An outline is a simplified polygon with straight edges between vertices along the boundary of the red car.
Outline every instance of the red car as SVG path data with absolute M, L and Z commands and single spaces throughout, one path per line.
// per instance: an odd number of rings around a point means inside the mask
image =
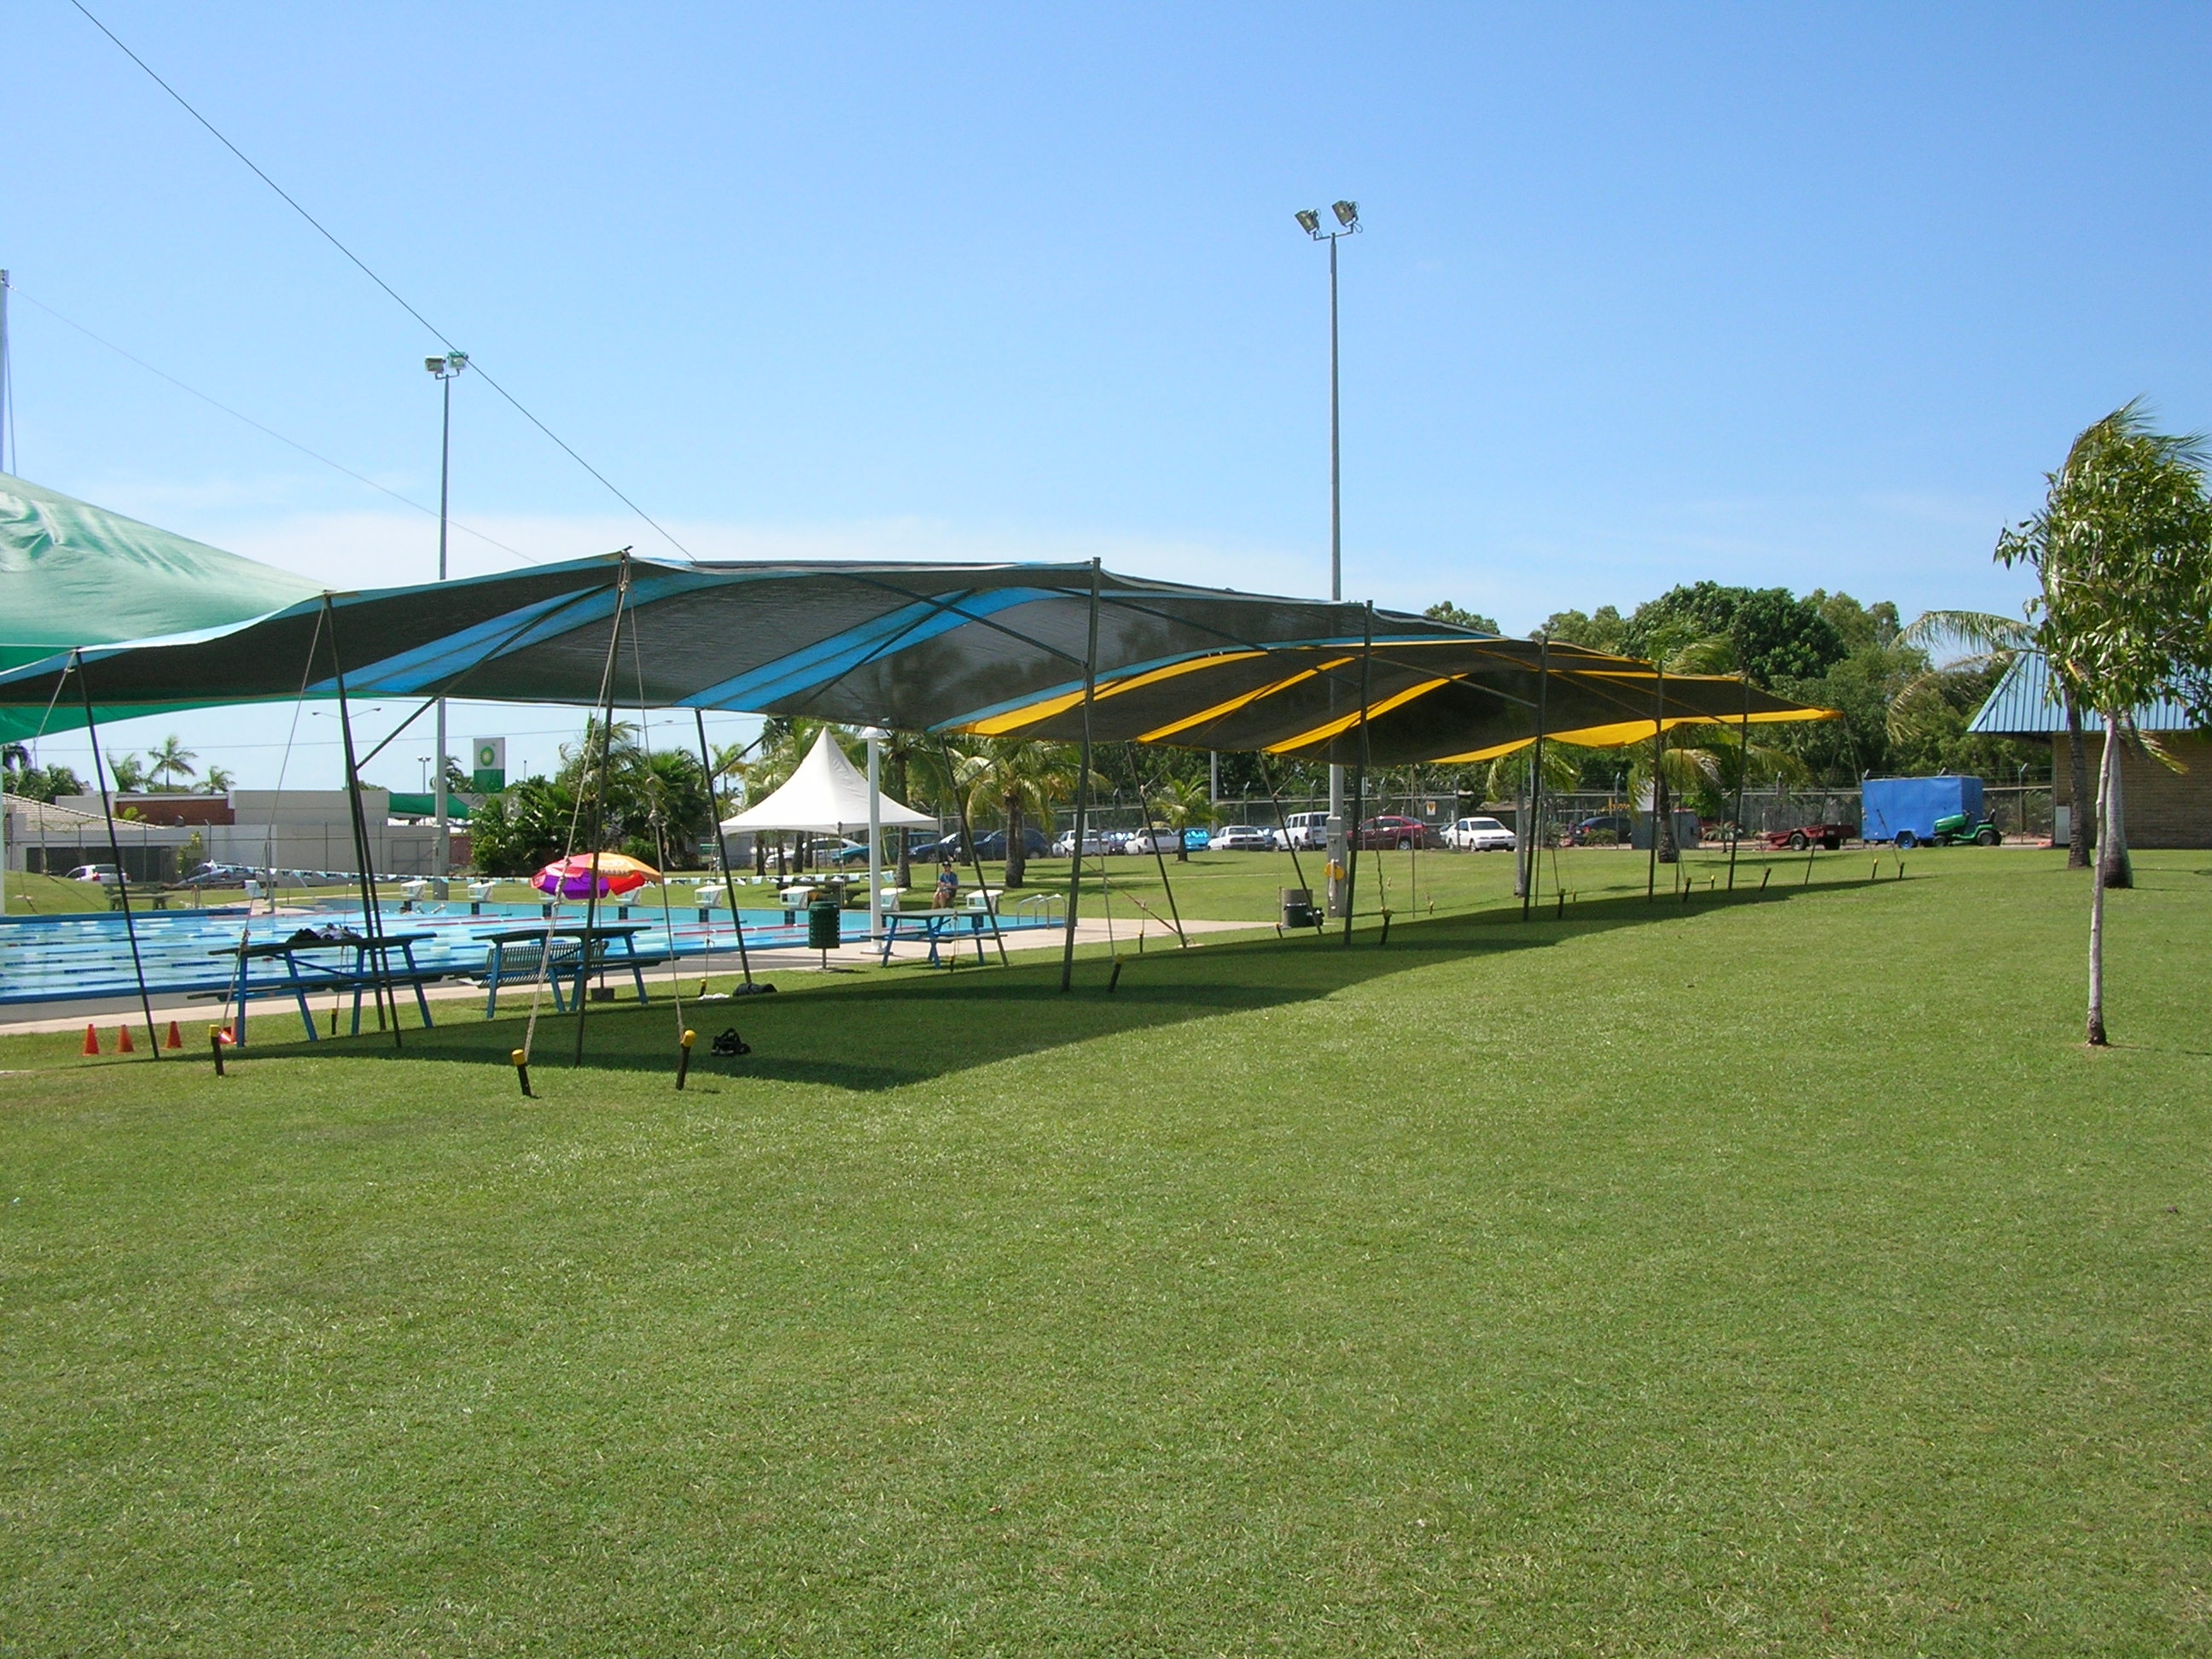
M 1426 848 L 1438 848 L 1443 844 L 1439 833 L 1422 821 L 1401 816 L 1383 815 L 1365 820 L 1359 827 L 1358 844 L 1362 850 Z
M 1856 838 L 1859 832 L 1858 825 L 1841 823 L 1811 823 L 1794 830 L 1764 831 L 1761 837 L 1767 848 L 1775 850 L 1804 850 L 1810 845 L 1817 844 L 1827 850 L 1838 850 L 1844 841 Z

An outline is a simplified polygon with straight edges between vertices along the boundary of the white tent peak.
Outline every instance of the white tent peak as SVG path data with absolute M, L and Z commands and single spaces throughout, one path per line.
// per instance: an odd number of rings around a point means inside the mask
M 870 793 L 866 780 L 846 757 L 830 730 L 825 727 L 791 777 L 766 799 L 722 823 L 725 831 L 777 830 L 840 835 L 849 830 L 866 830 L 871 823 Z M 878 793 L 880 823 L 886 826 L 936 826 L 937 820 Z

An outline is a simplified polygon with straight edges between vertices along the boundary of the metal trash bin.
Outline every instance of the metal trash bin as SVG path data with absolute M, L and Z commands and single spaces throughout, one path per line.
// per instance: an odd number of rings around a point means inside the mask
M 807 948 L 827 951 L 839 947 L 842 943 L 841 908 L 834 900 L 817 899 L 809 905 L 807 912 L 808 930 Z
M 1281 925 L 1285 928 L 1310 928 L 1318 926 L 1321 920 L 1311 902 L 1311 890 L 1304 888 L 1279 890 Z

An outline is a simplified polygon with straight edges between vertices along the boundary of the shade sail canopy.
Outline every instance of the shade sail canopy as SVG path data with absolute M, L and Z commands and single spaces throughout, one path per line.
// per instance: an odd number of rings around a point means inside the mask
M 870 792 L 866 777 L 847 759 L 832 732 L 825 728 L 790 778 L 766 799 L 721 823 L 725 831 L 787 830 L 834 835 L 871 825 Z M 878 817 L 874 820 L 885 827 L 936 826 L 937 820 L 878 792 Z
M 307 580 L 133 520 L 9 475 L 0 473 L 0 670 L 34 662 L 74 647 L 154 636 L 233 624 L 313 596 L 319 588 Z M 82 725 L 82 711 L 64 698 L 46 715 L 0 708 L 0 736 L 16 737 Z
M 1650 736 L 1654 724 L 1826 718 L 1725 678 L 1658 676 L 1649 664 L 1573 647 L 1482 635 L 1428 619 L 1346 604 L 1255 595 L 1120 576 L 1088 565 L 948 565 L 776 562 L 669 565 L 613 555 L 508 574 L 323 598 L 202 638 L 84 649 L 80 671 L 59 658 L 0 675 L 0 708 L 79 695 L 75 672 L 111 708 L 333 696 L 341 673 L 349 695 L 381 697 L 441 696 L 591 706 L 612 690 L 622 706 L 694 707 L 925 730 L 1068 739 L 1083 735 L 1086 661 L 1097 670 L 1089 729 L 1095 738 L 1250 750 L 1350 763 L 1483 758 L 1526 743 L 1539 727 L 1559 740 L 1608 743 Z

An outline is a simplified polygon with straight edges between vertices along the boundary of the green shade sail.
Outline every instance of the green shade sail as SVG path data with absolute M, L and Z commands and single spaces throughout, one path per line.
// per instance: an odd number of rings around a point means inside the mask
M 227 626 L 276 611 L 321 592 L 315 582 L 101 508 L 9 474 L 0 473 L 0 672 L 75 647 Z M 58 705 L 52 709 L 0 709 L 0 738 L 13 739 L 82 726 L 82 710 Z M 114 712 L 117 719 L 161 711 L 143 706 Z

